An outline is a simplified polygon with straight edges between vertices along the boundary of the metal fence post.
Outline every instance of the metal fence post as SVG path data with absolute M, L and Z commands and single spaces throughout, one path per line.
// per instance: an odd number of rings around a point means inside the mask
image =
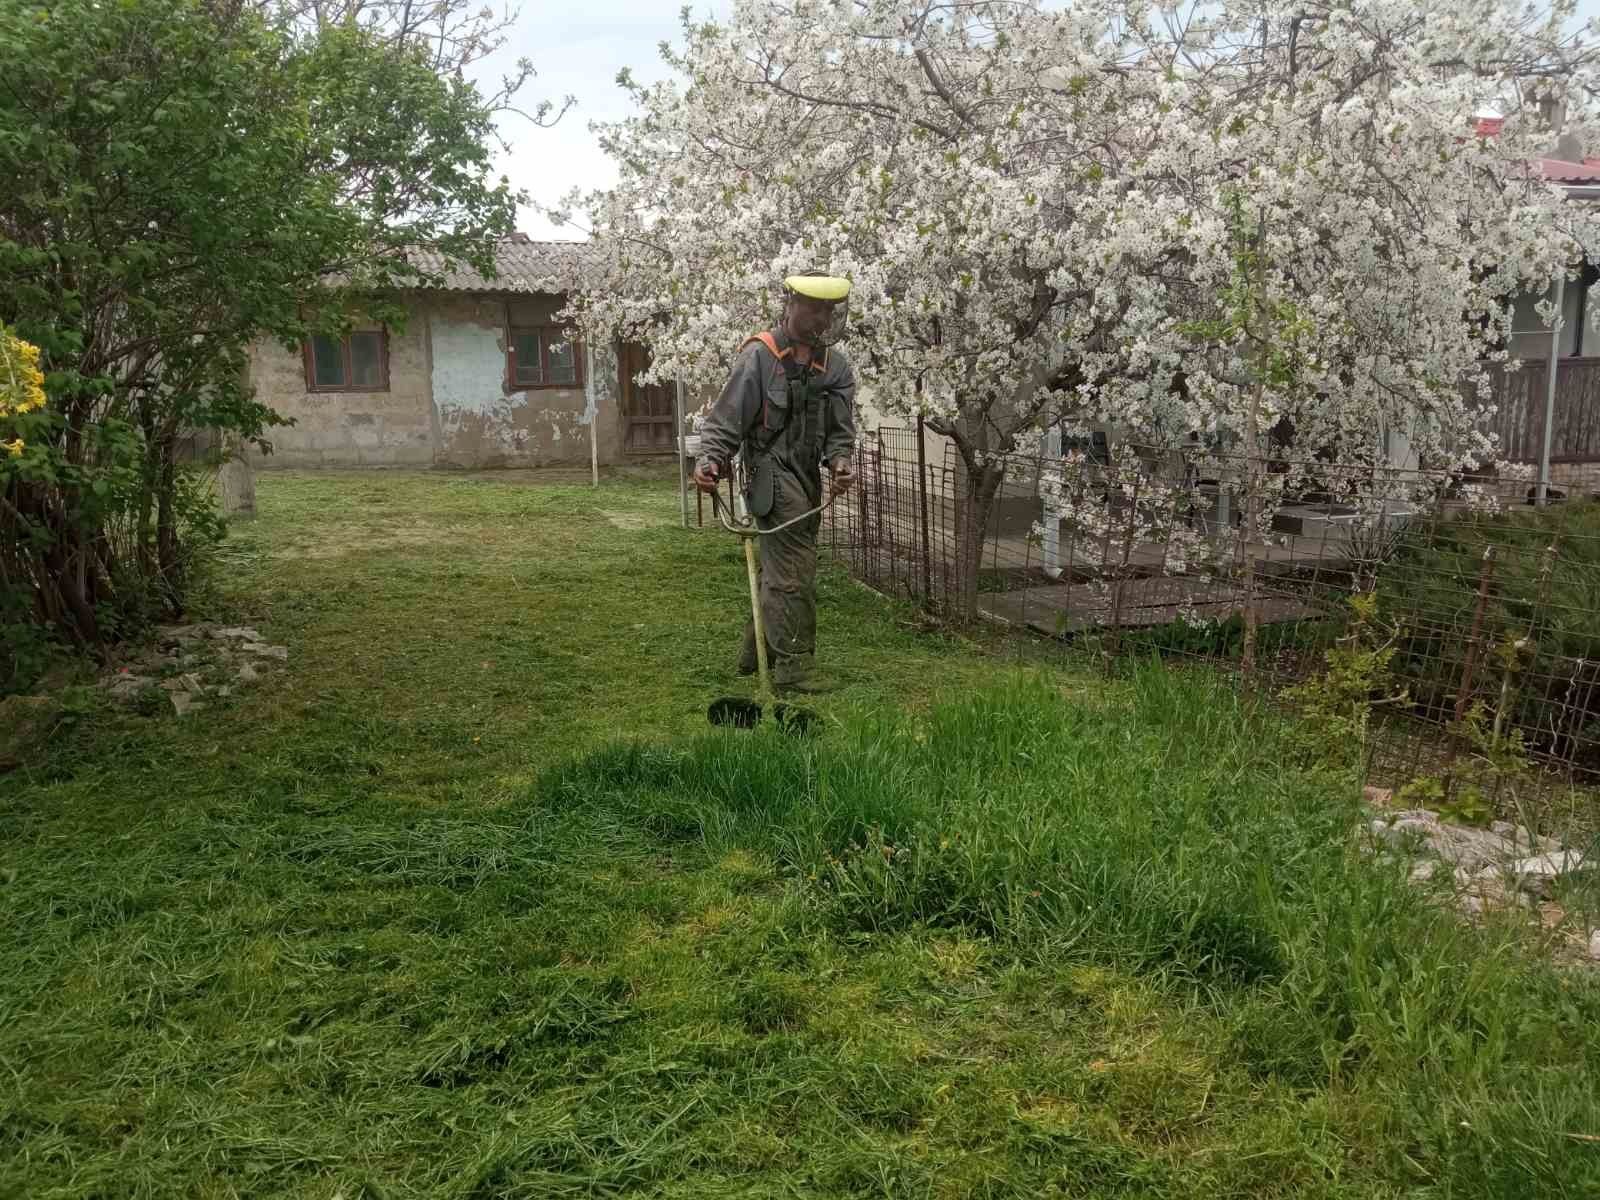
M 1550 480 L 1550 465 L 1554 410 L 1558 372 L 1561 313 L 1564 300 L 1565 269 L 1556 276 L 1554 308 L 1551 324 L 1551 340 L 1546 387 L 1546 398 L 1540 468 L 1536 502 L 1539 507 L 1546 506 Z
M 1455 719 L 1458 723 L 1464 719 L 1469 706 L 1483 624 L 1495 565 L 1494 546 L 1489 544 L 1485 549 L 1480 570 L 1476 603 L 1468 640 L 1466 657 L 1454 712 Z
M 684 425 L 683 382 L 675 381 L 674 395 L 675 425 L 677 446 L 681 520 L 683 528 L 689 528 L 688 494 L 685 463 L 686 457 L 686 437 Z
M 928 609 L 932 604 L 932 578 L 927 477 L 928 469 L 926 458 L 924 418 L 918 415 L 916 424 L 920 544 L 922 560 L 923 607 Z

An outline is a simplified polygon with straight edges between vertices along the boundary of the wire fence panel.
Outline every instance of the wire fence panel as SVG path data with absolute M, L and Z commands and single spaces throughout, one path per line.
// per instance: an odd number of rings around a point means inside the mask
M 919 461 L 915 431 L 887 428 L 863 437 L 857 456 L 858 483 L 852 496 L 828 509 L 822 539 L 834 558 L 847 566 L 857 578 L 885 594 L 925 602 L 930 608 L 942 609 L 951 584 L 950 563 L 952 509 L 949 502 L 953 482 L 947 464 L 930 465 Z
M 1571 501 L 1536 508 L 1526 479 L 1476 480 L 1370 462 L 1249 458 L 1187 448 L 1124 446 L 1112 454 L 1006 455 L 988 498 L 974 486 L 952 444 L 907 429 L 882 429 L 862 439 L 855 496 L 829 509 L 825 548 L 860 581 L 951 620 L 982 622 L 1036 646 L 1070 646 L 1108 659 L 1134 653 L 1221 665 L 1276 692 L 1326 672 L 1329 654 L 1357 637 L 1351 598 L 1370 597 L 1390 692 L 1370 741 L 1373 779 L 1396 785 L 1427 775 L 1464 776 L 1460 764 L 1513 747 L 1552 780 L 1583 787 L 1600 784 L 1600 503 Z M 969 535 L 980 552 L 961 554 Z

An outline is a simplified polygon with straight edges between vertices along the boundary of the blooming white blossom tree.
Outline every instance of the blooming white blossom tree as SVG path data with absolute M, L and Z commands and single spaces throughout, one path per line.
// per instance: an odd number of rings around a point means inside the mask
M 1577 261 L 1600 225 L 1526 166 L 1554 149 L 1553 112 L 1579 137 L 1591 129 L 1600 72 L 1583 36 L 1571 35 L 1573 0 L 1535 8 L 1517 0 L 1219 0 L 1201 5 L 1080 0 L 1052 9 L 1031 0 L 738 0 L 728 24 L 685 22 L 683 46 L 662 51 L 679 78 L 635 90 L 637 115 L 600 133 L 621 174 L 614 190 L 567 199 L 567 214 L 586 211 L 600 254 L 571 311 L 589 336 L 641 338 L 653 349 L 653 376 L 715 383 L 743 338 L 772 321 L 777 277 L 810 267 L 854 278 L 848 344 L 860 380 L 884 412 L 922 417 L 960 449 L 971 506 L 968 530 L 981 530 L 1001 472 L 995 457 L 1021 448 L 1046 424 L 1112 421 L 1141 439 L 1169 444 L 1198 432 L 1250 453 L 1286 417 L 1302 450 L 1337 445 L 1343 458 L 1373 451 L 1379 427 L 1405 429 L 1432 466 L 1452 467 L 1493 456 L 1479 428 L 1484 362 L 1503 355 L 1506 297 Z M 1506 113 L 1496 136 L 1479 136 L 1473 118 L 1487 101 Z

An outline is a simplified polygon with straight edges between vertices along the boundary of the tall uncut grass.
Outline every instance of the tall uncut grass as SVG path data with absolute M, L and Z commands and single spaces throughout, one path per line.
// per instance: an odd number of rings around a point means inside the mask
M 1533 958 L 1511 926 L 1465 927 L 1446 903 L 1405 882 L 1406 865 L 1376 857 L 1363 844 L 1354 778 L 1298 765 L 1282 719 L 1247 709 L 1232 689 L 1207 675 L 1147 667 L 1103 705 L 1084 707 L 1033 681 L 993 689 L 921 716 L 866 713 L 811 741 L 773 734 L 712 735 L 681 749 L 620 745 L 547 775 L 539 794 L 546 806 L 615 808 L 659 836 L 762 850 L 777 858 L 839 935 L 949 925 L 998 939 L 1025 961 L 1095 962 L 1154 976 L 1229 1024 L 1236 1059 L 1256 1075 L 1327 1092 L 1353 1120 L 1350 1155 L 1370 1161 L 1395 1185 L 1442 1196 L 1600 1196 L 1600 993 L 1591 974 L 1562 972 Z

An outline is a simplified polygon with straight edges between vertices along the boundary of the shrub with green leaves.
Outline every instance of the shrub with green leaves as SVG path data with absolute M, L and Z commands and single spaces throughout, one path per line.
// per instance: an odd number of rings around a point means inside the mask
M 1284 692 L 1285 698 L 1298 705 L 1302 720 L 1295 728 L 1302 755 L 1310 762 L 1354 763 L 1366 748 L 1372 716 L 1377 708 L 1397 708 L 1407 705 L 1406 691 L 1393 680 L 1392 665 L 1401 631 L 1380 621 L 1376 594 L 1360 592 L 1348 599 L 1349 615 L 1345 632 L 1325 654 L 1323 671 Z
M 255 399 L 246 382 L 246 347 L 262 333 L 296 344 L 309 331 L 335 328 L 361 314 L 398 323 L 392 288 L 416 277 L 397 250 L 423 240 L 485 268 L 489 239 L 510 229 L 516 197 L 490 178 L 492 115 L 472 84 L 438 70 L 421 45 L 393 41 L 367 21 L 332 21 L 314 31 L 272 23 L 267 7 L 186 0 L 63 0 L 0 6 L 0 177 L 0 323 L 37 348 L 46 405 L 9 419 L 0 434 L 0 537 L 0 688 L 27 659 L 8 630 L 27 625 L 83 646 L 110 640 L 155 610 L 181 611 L 198 551 L 216 535 L 182 478 L 180 441 L 195 431 L 220 431 L 246 441 L 263 439 L 275 416 Z

